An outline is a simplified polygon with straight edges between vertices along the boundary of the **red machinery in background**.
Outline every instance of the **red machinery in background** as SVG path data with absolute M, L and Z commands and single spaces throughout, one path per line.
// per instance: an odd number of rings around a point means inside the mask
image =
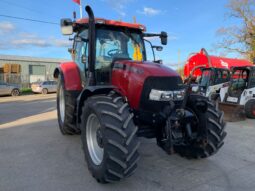
M 252 63 L 246 60 L 240 59 L 227 58 L 214 56 L 209 55 L 205 49 L 203 47 L 200 52 L 193 54 L 189 57 L 184 67 L 184 77 L 187 78 L 188 78 L 190 73 L 193 69 L 196 66 L 205 65 L 206 68 L 225 68 L 230 70 L 233 67 L 237 67 L 248 66 L 252 65 Z M 201 76 L 201 71 L 199 68 L 195 70 L 193 74 L 194 77 Z
M 213 56 L 210 56 L 205 49 L 202 48 L 200 52 L 191 55 L 188 59 L 184 67 L 184 76 L 187 80 L 192 72 L 192 80 L 193 84 L 192 91 L 200 94 L 204 95 L 210 99 L 220 101 L 220 110 L 224 111 L 225 114 L 224 119 L 227 121 L 237 121 L 245 119 L 244 108 L 248 108 L 247 111 L 249 117 L 255 117 L 251 113 L 251 103 L 249 102 L 249 106 L 245 107 L 243 101 L 248 99 L 243 97 L 245 97 L 245 91 L 241 88 L 252 89 L 249 92 L 253 92 L 252 88 L 254 87 L 252 80 L 253 71 L 250 66 L 253 66 L 251 62 L 241 59 L 226 58 Z M 240 89 L 240 95 L 230 96 L 232 89 Z M 236 71 L 244 71 L 240 78 L 240 73 L 235 74 L 231 74 L 231 71 L 236 68 L 240 68 Z M 225 99 L 232 100 L 237 100 L 236 103 L 228 103 Z M 247 82 L 245 87 L 245 83 L 241 83 L 244 77 Z M 248 75 L 243 75 L 244 72 L 252 74 Z M 251 100 L 252 104 L 253 104 L 254 100 Z M 231 87 L 229 90 L 229 85 Z

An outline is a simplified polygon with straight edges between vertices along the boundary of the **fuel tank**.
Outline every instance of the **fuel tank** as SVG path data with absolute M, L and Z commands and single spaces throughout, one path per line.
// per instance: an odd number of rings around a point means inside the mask
M 141 106 L 141 102 L 149 99 L 149 94 L 151 89 L 166 90 L 174 90 L 179 88 L 182 84 L 182 80 L 177 72 L 161 64 L 154 63 L 148 62 L 144 62 L 125 60 L 115 61 L 112 72 L 112 85 L 118 88 L 118 91 L 123 95 L 127 97 L 130 105 L 132 109 L 138 110 Z

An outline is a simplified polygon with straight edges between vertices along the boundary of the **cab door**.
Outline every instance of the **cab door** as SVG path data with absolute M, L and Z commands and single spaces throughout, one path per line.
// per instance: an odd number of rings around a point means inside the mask
M 75 55 L 74 56 L 74 60 L 77 65 L 79 69 L 80 75 L 82 81 L 82 85 L 84 88 L 87 76 L 88 66 L 88 31 L 89 30 L 85 29 L 75 37 L 74 48 Z
M 0 81 L 0 95 L 6 95 L 10 93 L 10 89 L 8 85 L 5 83 L 1 83 Z
M 255 88 L 255 69 L 254 69 L 250 71 L 250 73 L 248 85 L 248 89 L 253 88 Z

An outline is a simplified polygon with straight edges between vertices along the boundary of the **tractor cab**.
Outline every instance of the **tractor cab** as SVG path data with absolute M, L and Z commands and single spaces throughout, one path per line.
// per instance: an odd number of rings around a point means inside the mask
M 230 73 L 228 69 L 222 68 L 200 68 L 201 72 L 202 72 L 201 76 L 198 80 L 197 88 L 194 88 L 192 89 L 198 92 L 207 97 L 211 96 L 212 94 L 219 93 L 220 89 L 223 87 L 228 86 L 228 83 L 230 79 Z
M 95 85 L 110 85 L 112 80 L 111 75 L 114 63 L 118 60 L 125 60 L 143 62 L 147 61 L 145 46 L 145 41 L 149 42 L 151 46 L 154 58 L 154 62 L 160 62 L 155 60 L 155 55 L 154 50 L 162 51 L 163 47 L 159 46 L 153 46 L 149 41 L 144 39 L 144 37 L 153 37 L 157 36 L 161 38 L 162 45 L 167 45 L 167 33 L 163 32 L 159 33 L 160 34 L 145 33 L 146 28 L 142 25 L 103 19 L 95 18 L 93 23 L 89 23 L 89 19 L 80 19 L 76 21 L 72 21 L 69 19 L 62 19 L 61 24 L 63 35 L 70 35 L 75 33 L 73 40 L 74 40 L 73 47 L 69 51 L 72 55 L 73 60 L 78 64 L 80 69 L 83 73 L 83 82 L 90 76 L 89 72 L 93 73 L 92 80 Z M 72 30 L 67 31 L 71 24 Z M 88 64 L 93 58 L 93 64 Z

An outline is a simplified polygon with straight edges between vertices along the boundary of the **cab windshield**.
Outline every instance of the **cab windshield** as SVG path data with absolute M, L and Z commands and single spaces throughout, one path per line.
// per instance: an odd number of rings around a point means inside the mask
M 213 81 L 212 77 L 214 72 L 211 70 L 203 70 L 202 73 L 201 80 L 199 84 L 201 86 L 207 87 L 208 86 L 212 84 L 212 79 Z
M 143 61 L 146 59 L 145 56 L 145 51 L 142 37 L 141 33 L 138 32 L 140 31 L 132 31 L 123 29 L 123 30 L 100 29 L 97 29 L 96 36 L 96 69 L 102 69 L 110 66 L 112 62 L 119 59 L 123 59 L 139 61 Z
M 231 85 L 230 89 L 232 92 L 239 93 L 237 92 L 241 93 L 246 87 L 248 83 L 249 71 L 247 70 L 236 70 L 234 71 L 233 71 L 231 79 Z

